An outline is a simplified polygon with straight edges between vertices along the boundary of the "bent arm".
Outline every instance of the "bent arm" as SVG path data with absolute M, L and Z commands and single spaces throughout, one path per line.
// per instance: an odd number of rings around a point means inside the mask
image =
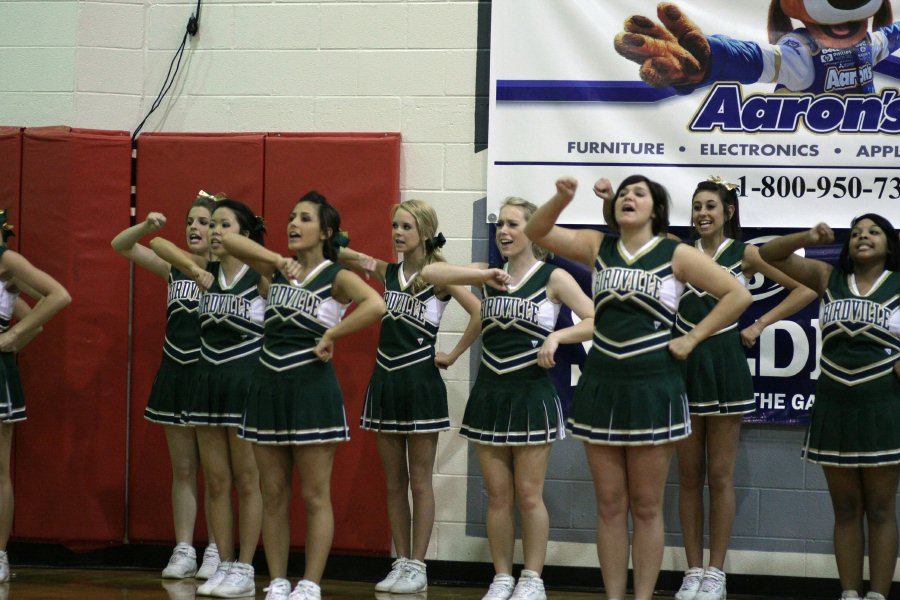
M 808 231 L 794 233 L 779 237 L 764 244 L 759 250 L 759 254 L 762 259 L 789 277 L 814 291 L 818 297 L 822 296 L 827 288 L 829 278 L 833 270 L 832 266 L 821 261 L 798 256 L 794 253 L 802 248 L 833 240 L 833 235 L 826 225 L 824 230 L 821 224 Z
M 268 249 L 247 237 L 236 233 L 227 233 L 222 238 L 222 243 L 229 254 L 246 264 L 262 276 L 270 280 L 276 270 L 283 269 L 290 260 Z
M 436 363 L 440 368 L 445 368 L 455 363 L 462 354 L 473 344 L 480 334 L 481 330 L 480 301 L 475 295 L 463 286 L 450 286 L 445 290 L 469 313 L 469 321 L 465 330 L 454 348 L 448 353 L 438 353 L 435 358 Z
M 40 295 L 37 304 L 0 337 L 0 350 L 13 350 L 20 346 L 21 340 L 29 340 L 56 314 L 71 302 L 71 297 L 66 289 L 51 276 L 34 266 L 20 254 L 8 250 L 0 258 L 0 263 L 12 275 L 13 284 L 23 289 L 33 289 Z M 23 309 L 17 305 L 18 310 Z
M 525 233 L 534 243 L 556 254 L 592 267 L 603 237 L 601 232 L 586 229 L 580 230 L 567 229 L 556 225 L 557 220 L 573 198 L 577 184 L 573 178 L 561 178 L 557 183 L 557 192 L 532 215 L 525 227 Z

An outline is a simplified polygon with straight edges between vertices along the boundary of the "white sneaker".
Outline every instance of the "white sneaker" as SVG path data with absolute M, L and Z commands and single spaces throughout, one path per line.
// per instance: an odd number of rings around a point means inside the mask
M 545 591 L 543 581 L 536 572 L 529 570 L 523 570 L 516 586 L 509 600 L 546 600 L 547 597 Z
M 391 565 L 392 568 L 384 579 L 375 584 L 375 591 L 388 592 L 393 584 L 399 579 L 403 572 L 405 566 L 408 559 L 404 557 L 398 557 Z
M 263 589 L 266 593 L 265 600 L 288 600 L 291 592 L 291 584 L 287 579 L 281 578 L 276 578 L 270 582 L 269 586 Z
M 206 582 L 199 586 L 195 595 L 202 596 L 211 596 L 216 587 L 225 579 L 233 563 L 228 561 L 224 561 L 219 563 L 218 567 L 211 577 L 208 578 Z
M 703 572 L 700 588 L 693 600 L 726 600 L 726 576 L 724 572 L 714 567 L 710 567 Z
M 8 555 L 6 551 L 0 551 L 0 583 L 8 582 L 10 577 L 10 572 L 8 559 Z
M 162 577 L 168 579 L 178 579 L 191 578 L 196 574 L 197 570 L 196 551 L 191 545 L 184 543 L 179 543 L 174 549 L 167 565 L 162 572 Z
M 424 562 L 412 559 L 408 559 L 405 564 L 402 572 L 397 580 L 391 587 L 389 591 L 393 594 L 413 594 L 427 590 L 427 583 L 426 566 Z
M 196 579 L 209 579 L 215 572 L 218 567 L 220 561 L 217 546 L 215 543 L 208 545 L 204 551 L 202 562 L 195 575 Z
M 220 598 L 237 598 L 251 596 L 255 596 L 255 591 L 254 568 L 251 564 L 235 561 L 232 565 L 223 581 L 213 589 L 211 595 Z
M 515 585 L 515 580 L 510 574 L 496 574 L 489 588 L 487 593 L 481 600 L 509 600 L 513 593 Z
M 879 593 L 871 591 L 866 594 L 864 600 L 885 600 L 885 597 Z
M 844 590 L 842 593 L 841 600 L 857 600 L 860 598 L 856 590 Z
M 321 600 L 321 590 L 320 586 L 313 582 L 305 579 L 300 581 L 292 592 L 290 593 L 289 600 Z
M 675 597 L 676 600 L 694 600 L 699 590 L 704 573 L 704 569 L 700 567 L 694 567 L 689 569 L 685 572 L 681 586 Z

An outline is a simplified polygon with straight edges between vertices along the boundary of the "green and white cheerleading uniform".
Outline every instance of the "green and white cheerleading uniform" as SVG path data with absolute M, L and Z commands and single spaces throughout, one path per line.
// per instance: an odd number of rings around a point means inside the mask
M 18 369 L 16 364 L 15 353 L 11 352 L 0 352 L 0 406 L 0 421 L 7 423 L 22 421 L 26 419 L 26 411 L 25 400 Z M 0 333 L 7 331 L 10 327 L 16 303 L 19 296 L 19 291 L 12 291 L 7 288 L 8 282 L 0 282 Z M 0 257 L 7 249 L 6 245 L 0 245 Z
M 172 267 L 168 276 L 167 317 L 165 337 L 161 364 L 154 381 L 144 415 L 147 420 L 166 425 L 184 425 L 182 418 L 189 405 L 190 393 L 195 378 L 200 352 L 200 327 L 198 313 L 200 292 L 196 282 Z
M 683 364 L 690 413 L 703 416 L 746 414 L 754 412 L 755 404 L 752 379 L 743 348 L 737 320 L 697 345 Z M 673 335 L 677 337 L 688 333 L 713 310 L 718 302 L 716 297 L 687 283 L 678 306 Z M 746 243 L 737 240 L 726 238 L 716 251 L 713 259 L 743 285 L 748 283 L 742 271 L 742 264 Z M 695 246 L 702 251 L 699 239 Z
M 595 263 L 593 294 L 595 309 L 593 345 L 589 352 L 576 390 L 567 424 L 573 436 L 591 443 L 615 445 L 647 445 L 671 442 L 687 437 L 691 431 L 681 367 L 667 349 L 675 316 L 684 285 L 673 276 L 672 258 L 679 242 L 656 236 L 632 256 L 618 239 L 608 235 L 603 238 Z
M 554 329 L 561 306 L 549 300 L 547 288 L 551 273 L 557 267 L 538 261 L 516 286 L 510 286 L 505 293 L 485 285 L 481 310 L 482 334 L 482 352 L 481 365 L 465 409 L 460 435 L 478 443 L 497 445 L 545 444 L 564 437 L 563 417 L 560 401 L 546 369 L 537 365 L 537 355 L 545 339 Z
M 375 368 L 368 387 L 360 423 L 361 428 L 388 433 L 424 433 L 446 430 L 450 427 L 446 387 L 434 362 L 435 348 L 440 321 L 448 300 L 437 298 L 433 285 L 427 285 L 415 293 L 412 288 L 416 273 L 407 280 L 402 263 L 387 265 L 384 298 L 387 310 L 382 320 Z
M 829 466 L 860 467 L 900 464 L 900 381 L 893 370 L 900 353 L 900 272 L 884 271 L 867 294 L 859 293 L 854 275 L 834 268 L 820 306 L 819 323 L 822 335 L 822 348 L 815 402 L 812 411 L 803 454 L 809 461 Z
M 243 264 L 231 283 L 227 284 L 219 263 L 213 262 L 206 267 L 214 276 L 212 287 L 201 295 L 199 309 L 201 333 L 201 347 L 196 380 L 185 421 L 192 425 L 239 427 L 241 423 L 246 401 L 262 342 L 265 301 L 258 292 L 259 274 Z
M 342 394 L 331 362 L 322 362 L 313 351 L 326 331 L 340 322 L 348 306 L 331 297 L 333 284 L 342 267 L 326 259 L 313 269 L 302 282 L 287 281 L 280 272 L 275 274 L 267 297 L 264 344 L 249 395 L 239 436 L 252 442 L 263 444 L 302 444 L 344 441 L 350 439 Z

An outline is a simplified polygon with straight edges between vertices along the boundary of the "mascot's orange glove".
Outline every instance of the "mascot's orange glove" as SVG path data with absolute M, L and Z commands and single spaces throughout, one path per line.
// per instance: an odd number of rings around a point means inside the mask
M 710 61 L 710 46 L 703 32 L 674 4 L 664 2 L 658 5 L 657 14 L 662 26 L 643 16 L 635 15 L 625 20 L 624 31 L 617 34 L 614 40 L 614 47 L 620 55 L 641 65 L 640 78 L 651 86 L 658 87 L 691 85 L 701 82 L 708 73 Z

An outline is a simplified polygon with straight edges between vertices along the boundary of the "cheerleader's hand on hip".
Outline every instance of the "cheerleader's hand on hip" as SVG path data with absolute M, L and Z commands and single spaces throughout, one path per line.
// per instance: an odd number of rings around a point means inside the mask
M 685 360 L 696 346 L 697 345 L 692 336 L 690 334 L 675 338 L 673 338 L 668 344 L 668 350 L 673 357 L 678 360 Z
M 543 368 L 549 369 L 555 366 L 554 356 L 559 344 L 555 335 L 551 334 L 547 338 L 539 350 L 537 358 L 537 364 Z
M 19 335 L 12 329 L 0 334 L 0 352 L 17 352 L 20 348 L 21 344 L 19 344 Z
M 763 326 L 757 321 L 752 324 L 741 331 L 740 336 L 742 341 L 742 345 L 747 348 L 752 348 L 763 331 Z
M 329 362 L 333 356 L 334 348 L 334 343 L 326 333 L 321 339 L 312 352 L 323 362 Z

